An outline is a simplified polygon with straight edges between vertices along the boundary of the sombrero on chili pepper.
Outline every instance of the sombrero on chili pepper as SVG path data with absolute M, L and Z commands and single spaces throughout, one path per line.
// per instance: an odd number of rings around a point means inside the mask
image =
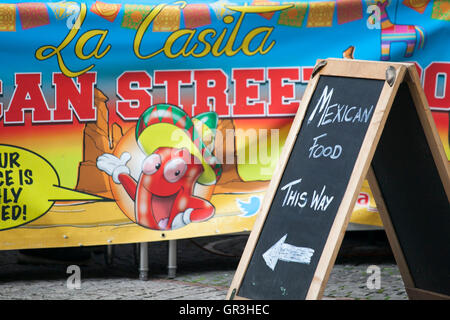
M 209 135 L 213 135 L 217 126 L 217 114 L 213 112 L 203 113 L 191 119 L 182 109 L 174 105 L 168 104 L 156 104 L 144 111 L 138 120 L 136 127 L 136 140 L 139 146 L 146 154 L 150 154 L 161 147 L 184 148 L 188 149 L 191 154 L 201 160 L 204 171 L 197 182 L 207 185 L 214 184 L 220 176 L 222 172 L 221 165 L 212 153 L 213 143 L 209 143 L 209 149 L 204 142 L 202 136 Z M 203 135 L 200 134 L 196 127 L 207 129 L 201 131 Z

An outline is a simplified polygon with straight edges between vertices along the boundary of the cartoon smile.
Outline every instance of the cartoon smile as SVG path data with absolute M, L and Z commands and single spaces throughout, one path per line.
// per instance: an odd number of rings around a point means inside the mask
M 167 230 L 171 211 L 176 199 L 182 188 L 180 188 L 177 192 L 171 195 L 167 196 L 159 196 L 151 192 L 151 207 L 153 216 L 158 226 L 162 230 Z

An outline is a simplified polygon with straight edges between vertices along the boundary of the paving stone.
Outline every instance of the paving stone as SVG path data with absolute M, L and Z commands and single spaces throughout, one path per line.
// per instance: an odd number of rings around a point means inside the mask
M 81 289 L 68 289 L 67 284 L 68 277 L 72 274 L 67 273 L 67 265 L 32 265 L 18 264 L 18 251 L 0 251 L 0 299 L 7 300 L 23 299 L 44 300 L 123 300 L 221 300 L 225 298 L 233 277 L 246 241 L 246 236 L 223 236 L 178 240 L 177 275 L 175 279 L 167 279 L 167 243 L 163 242 L 149 243 L 149 281 L 138 280 L 138 267 L 136 263 L 135 244 L 114 246 L 115 253 L 112 265 L 107 265 L 101 248 L 92 249 L 92 259 L 87 265 L 81 266 Z M 358 256 L 352 256 L 351 251 L 344 246 L 341 250 L 326 287 L 324 296 L 332 299 L 341 298 L 379 300 L 402 300 L 407 298 L 401 276 L 392 257 L 386 252 L 372 256 L 363 255 L 371 249 L 359 250 Z M 370 275 L 367 270 L 372 264 L 380 268 L 380 288 L 370 289 L 367 285 L 367 280 Z

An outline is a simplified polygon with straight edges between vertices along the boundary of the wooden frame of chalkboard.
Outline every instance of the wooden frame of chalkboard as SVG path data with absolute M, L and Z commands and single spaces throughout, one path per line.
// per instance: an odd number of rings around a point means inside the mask
M 321 299 L 363 181 L 367 175 L 392 248 L 410 298 L 449 298 L 450 284 L 444 270 L 449 270 L 450 264 L 446 256 L 441 267 L 423 268 L 430 256 L 410 254 L 415 250 L 422 250 L 420 243 L 434 231 L 426 230 L 417 241 L 414 234 L 420 227 L 421 211 L 415 212 L 415 204 L 409 205 L 407 196 L 400 203 L 390 193 L 400 192 L 411 193 L 409 189 L 401 190 L 397 188 L 413 188 L 408 170 L 430 168 L 424 175 L 432 174 L 433 182 L 426 184 L 432 194 L 426 194 L 433 202 L 431 218 L 444 229 L 450 230 L 450 176 L 446 157 L 413 64 L 334 59 L 318 61 L 306 89 L 259 213 L 227 295 L 227 299 Z M 411 142 L 397 152 L 390 141 L 397 128 L 408 129 L 409 123 L 399 123 L 398 113 L 404 112 L 416 122 L 408 132 Z M 401 160 L 408 156 L 413 164 L 403 171 Z M 394 171 L 394 179 L 405 180 L 403 184 L 396 184 L 385 177 Z M 409 214 L 415 214 L 414 227 L 402 217 Z M 449 253 L 450 240 L 446 243 L 436 243 Z M 449 236 L 443 235 L 433 238 L 433 241 L 446 241 Z M 435 282 L 427 280 L 433 272 L 437 272 Z M 399 158 L 391 166 L 389 157 Z M 392 105 L 399 109 L 390 116 Z M 426 158 L 415 157 L 423 151 Z M 434 222 L 427 222 L 429 230 Z M 407 147 L 412 149 L 404 156 Z M 435 249 L 430 254 L 436 255 Z

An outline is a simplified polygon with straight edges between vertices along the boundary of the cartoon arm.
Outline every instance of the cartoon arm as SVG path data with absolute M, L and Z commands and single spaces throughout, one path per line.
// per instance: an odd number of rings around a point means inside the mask
M 127 152 L 123 152 L 120 159 L 115 156 L 111 154 L 103 154 L 97 158 L 97 167 L 111 176 L 116 184 L 122 184 L 124 188 L 133 201 L 135 201 L 137 184 L 135 180 L 131 177 L 129 168 L 125 164 L 131 159 L 131 155 Z
M 196 197 L 192 197 L 189 201 L 187 207 L 185 211 L 178 214 L 174 219 L 172 223 L 172 229 L 176 229 L 184 226 L 192 222 L 199 222 L 207 220 L 214 215 L 215 209 L 213 205 L 207 201 Z

